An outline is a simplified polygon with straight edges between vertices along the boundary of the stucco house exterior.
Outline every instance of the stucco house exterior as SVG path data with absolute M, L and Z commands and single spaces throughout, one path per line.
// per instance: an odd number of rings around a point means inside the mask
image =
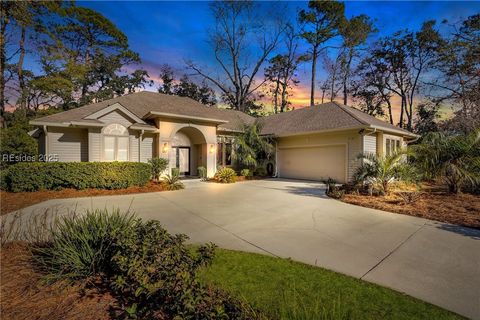
M 40 154 L 57 155 L 58 161 L 137 161 L 144 162 L 153 157 L 169 158 L 169 170 L 176 166 L 183 175 L 197 175 L 198 166 L 206 166 L 208 177 L 214 176 L 218 166 L 235 166 L 230 155 L 235 150 L 234 141 L 242 123 L 251 123 L 256 119 L 239 111 L 208 107 L 188 98 L 143 91 L 135 93 L 36 119 L 29 122 L 37 128 L 32 134 L 38 141 Z M 372 152 L 380 155 L 387 154 L 416 138 L 416 135 L 354 109 L 335 102 L 330 102 L 321 105 L 299 109 L 262 118 L 263 134 L 276 136 L 276 152 L 270 168 L 273 175 L 286 178 L 321 180 L 331 177 L 340 182 L 349 181 L 361 161 L 356 157 L 363 152 Z

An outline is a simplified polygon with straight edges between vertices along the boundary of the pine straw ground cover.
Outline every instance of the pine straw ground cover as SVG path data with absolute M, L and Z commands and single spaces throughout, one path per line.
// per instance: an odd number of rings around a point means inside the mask
M 58 283 L 51 285 L 42 285 L 40 280 L 43 275 L 34 269 L 31 262 L 31 254 L 26 243 L 12 242 L 2 246 L 0 256 L 1 260 L 0 281 L 0 292 L 1 296 L 0 307 L 2 319 L 15 319 L 19 320 L 34 319 L 48 319 L 52 320 L 61 319 L 111 319 L 117 305 L 116 301 L 108 292 L 99 287 L 83 288 L 79 285 L 69 285 Z
M 480 229 L 480 196 L 465 193 L 453 194 L 449 194 L 442 188 L 432 185 L 424 185 L 421 193 L 418 199 L 412 203 L 405 203 L 401 197 L 395 193 L 395 190 L 386 196 L 370 196 L 359 194 L 345 194 L 341 200 L 347 203 L 391 212 L 409 215 L 468 227 Z
M 161 183 L 149 182 L 148 184 L 142 187 L 135 186 L 124 189 L 109 190 L 103 189 L 89 189 L 79 190 L 73 189 L 51 190 L 44 190 L 33 192 L 20 192 L 16 193 L 10 192 L 0 191 L 0 214 L 3 215 L 47 200 L 56 199 L 87 197 L 100 196 L 119 195 L 140 193 L 155 192 L 163 191 Z

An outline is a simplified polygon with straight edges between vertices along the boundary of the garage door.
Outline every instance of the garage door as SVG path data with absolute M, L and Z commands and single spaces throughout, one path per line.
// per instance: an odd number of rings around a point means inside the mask
M 279 149 L 278 156 L 278 161 L 279 177 L 286 178 L 316 180 L 322 181 L 330 177 L 341 183 L 345 183 L 346 165 L 345 161 L 346 155 L 346 146 L 326 146 L 324 147 L 311 147 L 289 148 Z

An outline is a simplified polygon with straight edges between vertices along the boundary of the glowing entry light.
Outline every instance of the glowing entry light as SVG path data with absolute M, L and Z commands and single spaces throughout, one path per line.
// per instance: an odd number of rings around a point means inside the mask
M 162 151 L 163 153 L 167 153 L 169 148 L 168 149 L 168 145 L 169 144 L 165 143 L 163 145 Z
M 214 144 L 211 144 L 210 147 L 210 151 L 209 149 L 210 153 L 214 153 L 215 152 L 215 148 Z

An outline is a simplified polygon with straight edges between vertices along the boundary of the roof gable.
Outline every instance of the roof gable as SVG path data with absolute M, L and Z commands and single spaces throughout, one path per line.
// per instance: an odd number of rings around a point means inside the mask
M 109 114 L 115 111 L 119 111 L 124 115 L 134 122 L 144 124 L 146 122 L 117 102 L 90 114 L 83 118 L 84 119 L 100 119 L 108 114 Z

